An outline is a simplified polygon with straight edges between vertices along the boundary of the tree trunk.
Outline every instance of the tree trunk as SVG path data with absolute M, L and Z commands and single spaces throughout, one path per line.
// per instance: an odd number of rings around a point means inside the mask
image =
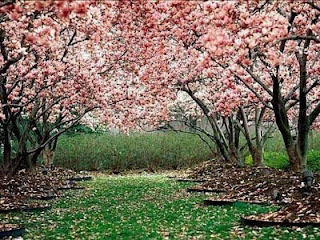
M 264 164 L 264 155 L 263 157 L 264 151 L 264 146 L 262 130 L 262 124 L 264 115 L 266 111 L 266 108 L 261 109 L 256 106 L 255 109 L 255 131 L 256 145 L 252 156 L 253 160 L 253 165 L 256 166 L 263 166 Z
M 38 158 L 41 153 L 41 150 L 39 150 L 35 152 L 28 156 L 27 160 L 28 164 L 27 170 L 33 173 L 34 173 L 36 169 L 37 163 Z
M 295 137 L 289 138 L 291 139 L 286 138 L 282 133 L 283 140 L 284 140 L 287 153 L 289 160 L 289 170 L 295 172 L 300 172 L 306 169 L 307 163 L 307 155 L 305 150 L 307 147 L 307 142 L 306 138 L 303 142 L 296 141 Z M 304 138 L 307 136 L 303 136 Z
M 3 151 L 3 163 L 2 170 L 4 174 L 8 174 L 10 172 L 11 162 L 11 148 L 10 135 L 8 126 L 6 124 L 3 129 L 4 136 Z
M 236 163 L 239 161 L 241 161 L 241 155 L 239 151 L 239 148 L 237 147 L 233 144 L 232 143 L 229 147 L 229 158 L 231 162 Z
M 265 112 L 265 108 L 261 110 L 260 108 L 256 107 L 255 108 L 255 143 L 251 138 L 247 114 L 244 109 L 243 107 L 240 107 L 241 118 L 238 119 L 243 121 L 242 126 L 242 131 L 245 138 L 253 162 L 253 166 L 263 166 L 264 164 L 264 143 L 263 139 L 261 126 L 262 122 L 262 119 Z
M 8 176 L 12 176 L 16 174 L 20 169 L 25 168 L 27 167 L 26 162 L 27 164 L 27 160 L 26 155 L 20 154 L 19 153 L 16 157 L 11 160 L 11 165 L 10 163 L 9 168 L 6 174 Z
M 54 158 L 55 152 L 55 150 L 51 149 L 49 145 L 48 145 L 44 148 L 43 153 L 43 158 L 45 166 L 50 167 L 53 165 Z
M 290 167 L 290 171 L 295 171 L 293 172 L 302 171 L 306 166 L 306 156 L 304 156 L 302 155 L 298 145 L 296 144 L 291 144 L 287 146 L 286 147 L 287 152 L 289 159 Z
M 250 151 L 252 158 L 253 162 L 253 166 L 263 166 L 264 164 L 264 162 L 263 149 L 259 148 L 260 147 L 256 147 L 250 150 Z

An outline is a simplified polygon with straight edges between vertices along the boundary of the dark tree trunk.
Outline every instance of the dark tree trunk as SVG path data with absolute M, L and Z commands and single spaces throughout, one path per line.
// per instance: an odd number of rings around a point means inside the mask
M 287 153 L 289 158 L 290 168 L 291 171 L 301 171 L 306 168 L 307 163 L 307 159 L 306 152 L 301 151 L 300 146 L 302 145 L 297 142 L 293 142 L 287 145 L 286 146 Z
M 275 95 L 272 103 L 273 103 L 276 121 L 278 127 L 284 141 L 289 160 L 290 166 L 290 171 L 301 171 L 306 167 L 307 163 L 307 159 L 306 155 L 307 153 L 307 149 L 309 125 L 308 121 L 302 121 L 305 118 L 299 117 L 298 122 L 298 136 L 293 136 L 291 132 L 287 114 L 285 106 L 281 97 L 276 97 L 277 91 L 273 94 Z
M 253 141 L 251 136 L 250 133 L 248 119 L 247 114 L 243 108 L 244 107 L 240 107 L 241 118 L 238 119 L 243 121 L 241 128 L 246 140 L 246 143 L 248 147 L 253 163 L 254 166 L 263 166 L 264 164 L 264 142 L 265 142 L 262 135 L 262 131 L 261 127 L 263 120 L 262 121 L 266 108 L 260 109 L 256 106 L 254 110 L 255 112 L 255 116 L 254 125 L 255 129 L 254 133 L 255 141 Z M 266 134 L 267 135 L 268 131 Z
M 54 159 L 55 151 L 52 149 L 47 145 L 43 150 L 43 155 L 44 165 L 48 167 L 51 167 L 53 165 Z
M 7 125 L 4 125 L 3 128 L 3 135 L 4 133 L 3 139 L 4 137 L 3 146 L 3 163 L 2 170 L 4 174 L 8 174 L 10 172 L 10 168 L 12 164 L 11 159 L 11 149 L 10 134 L 9 129 Z
M 28 159 L 28 168 L 27 166 L 28 171 L 33 172 L 35 171 L 37 164 L 38 157 L 40 156 L 41 152 L 41 150 L 39 150 L 35 152 L 28 156 L 27 161 Z
M 256 147 L 258 148 L 254 148 L 250 151 L 253 161 L 253 165 L 256 166 L 263 166 L 264 164 L 263 149 Z

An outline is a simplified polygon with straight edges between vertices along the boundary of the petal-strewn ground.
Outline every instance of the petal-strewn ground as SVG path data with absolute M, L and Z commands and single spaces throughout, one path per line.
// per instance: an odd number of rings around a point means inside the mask
M 84 183 L 86 190 L 69 192 L 66 197 L 56 200 L 52 200 L 52 208 L 45 212 L 0 214 L 1 221 L 22 224 L 26 229 L 25 239 L 277 239 L 300 239 L 304 238 L 313 239 L 320 239 L 320 228 L 276 228 L 272 227 L 258 228 L 252 228 L 241 225 L 240 216 L 271 211 L 273 207 L 246 205 L 248 204 L 236 204 L 232 206 L 207 207 L 202 204 L 204 199 L 209 196 L 199 193 L 187 193 L 186 188 L 194 185 L 194 183 L 181 183 L 162 175 L 132 175 L 115 177 L 100 175 L 93 181 Z

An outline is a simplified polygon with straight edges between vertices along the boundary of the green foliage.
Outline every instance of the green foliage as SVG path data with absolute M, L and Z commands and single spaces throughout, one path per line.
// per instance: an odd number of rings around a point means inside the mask
M 84 133 L 71 136 L 62 136 L 59 141 L 55 159 L 55 165 L 70 168 L 76 170 L 99 170 L 110 169 L 120 171 L 130 169 L 141 169 L 145 168 L 160 169 L 179 169 L 184 167 L 188 167 L 206 160 L 212 158 L 210 149 L 196 136 L 190 134 L 164 133 L 140 134 L 125 135 L 121 134 L 111 135 L 113 134 L 82 134 Z
M 286 151 L 282 137 L 279 131 L 276 131 L 270 139 L 268 139 L 264 147 L 266 153 L 267 152 L 284 152 Z M 319 132 L 311 131 L 309 135 L 308 139 L 309 145 L 308 143 L 309 150 L 320 150 L 320 134 Z
M 280 132 L 275 131 L 277 132 L 270 138 L 266 141 L 264 148 L 266 152 L 285 152 L 285 148 L 282 136 L 281 136 Z
M 241 225 L 240 216 L 267 212 L 274 210 L 274 207 L 242 204 L 237 204 L 233 206 L 216 206 L 203 207 L 202 202 L 207 196 L 200 194 L 189 194 L 184 190 L 191 183 L 178 183 L 173 180 L 169 180 L 163 175 L 150 175 L 140 176 L 135 175 L 120 177 L 109 177 L 101 176 L 95 181 L 86 183 L 87 191 L 69 193 L 69 197 L 60 199 L 53 203 L 52 210 L 41 213 L 22 213 L 0 214 L 1 221 L 21 224 L 27 229 L 24 239 L 44 239 L 48 240 L 59 239 L 134 239 L 240 239 L 304 239 L 306 235 L 310 239 L 319 239 L 320 232 L 319 228 L 303 228 L 299 229 L 266 227 L 262 228 L 252 228 Z
M 264 155 L 264 161 L 266 166 L 274 168 L 287 169 L 289 166 L 289 162 L 287 154 L 284 152 L 265 152 Z M 251 166 L 253 164 L 251 155 L 250 155 L 245 158 L 245 162 L 246 164 Z
M 320 150 L 309 150 L 308 153 L 308 165 L 309 169 L 319 172 L 320 172 Z

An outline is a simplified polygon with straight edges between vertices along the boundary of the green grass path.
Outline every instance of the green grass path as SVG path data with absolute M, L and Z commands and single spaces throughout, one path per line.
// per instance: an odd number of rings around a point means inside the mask
M 225 207 L 206 207 L 202 205 L 202 200 L 206 197 L 202 194 L 187 194 L 185 188 L 193 184 L 187 183 L 178 183 L 165 177 L 165 175 L 134 175 L 114 177 L 104 176 L 98 177 L 95 181 L 84 183 L 88 190 L 76 192 L 69 192 L 69 196 L 52 202 L 53 206 L 51 210 L 41 213 L 0 214 L 0 221 L 7 221 L 23 224 L 27 230 L 24 239 L 122 239 L 320 239 L 320 229 L 314 228 L 291 229 L 287 228 L 259 228 L 255 229 L 241 225 L 239 221 L 240 216 L 244 214 L 251 214 L 270 211 L 272 207 L 253 206 L 242 204 Z

